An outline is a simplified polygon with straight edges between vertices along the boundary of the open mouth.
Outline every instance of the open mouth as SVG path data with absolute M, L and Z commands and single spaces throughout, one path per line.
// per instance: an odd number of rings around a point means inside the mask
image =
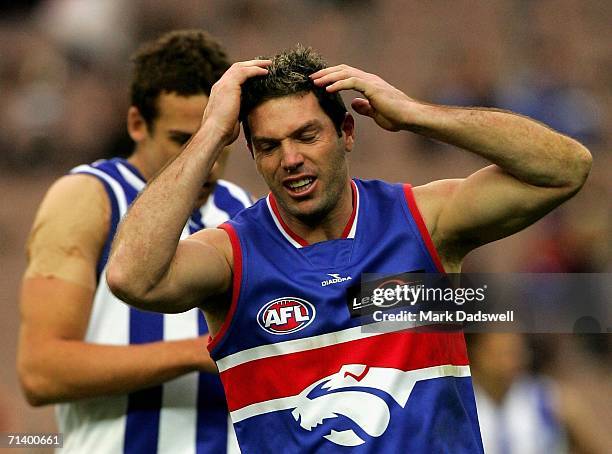
M 310 177 L 305 177 L 298 179 L 293 180 L 284 182 L 284 186 L 289 190 L 289 192 L 295 195 L 302 195 L 308 192 L 313 186 L 315 182 L 316 178 L 308 176 Z

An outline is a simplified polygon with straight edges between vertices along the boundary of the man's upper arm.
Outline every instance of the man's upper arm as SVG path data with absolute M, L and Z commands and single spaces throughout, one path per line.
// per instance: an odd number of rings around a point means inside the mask
M 92 289 L 96 288 L 96 267 L 110 227 L 110 205 L 102 183 L 94 177 L 87 175 L 69 175 L 58 180 L 49 190 L 40 206 L 33 224 L 27 244 L 28 265 L 25 274 L 25 278 L 37 276 L 60 278 Z
M 86 331 L 97 280 L 96 266 L 108 232 L 110 219 L 110 207 L 102 184 L 91 176 L 71 175 L 60 179 L 48 191 L 37 213 L 27 244 L 28 265 L 24 274 L 21 297 L 22 331 L 22 342 L 32 337 L 48 336 L 66 339 L 82 339 Z
M 507 173 L 494 164 L 478 171 L 464 179 L 441 180 L 414 188 L 415 197 L 419 205 L 433 241 L 444 261 L 448 263 L 459 262 L 471 250 L 481 245 L 503 238 L 521 230 L 539 219 L 573 194 L 566 188 L 540 187 L 527 184 Z

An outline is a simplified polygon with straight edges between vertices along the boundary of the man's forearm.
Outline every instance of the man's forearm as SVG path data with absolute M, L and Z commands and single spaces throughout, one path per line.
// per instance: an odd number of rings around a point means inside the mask
M 573 139 L 558 133 L 535 121 L 519 115 L 499 110 L 479 108 L 458 108 L 423 104 L 414 102 L 408 107 L 406 115 L 406 129 L 413 132 L 468 150 L 491 161 L 516 178 L 530 185 L 546 187 L 559 187 L 579 185 L 583 181 L 590 168 L 591 156 L 587 149 Z
M 181 154 L 164 169 L 145 189 L 142 194 L 138 197 L 122 222 L 115 238 L 107 272 L 109 284 L 119 282 L 122 292 L 119 297 L 129 302 L 133 295 L 144 295 L 159 282 L 167 271 L 174 256 L 181 233 L 193 208 L 194 203 L 220 152 L 225 144 L 201 128 L 193 137 Z
M 204 337 L 194 339 L 125 346 L 115 346 L 91 344 L 80 341 L 59 340 L 24 343 L 24 348 L 29 349 L 19 362 L 19 370 L 23 388 L 29 402 L 36 406 L 79 399 L 126 393 L 136 390 L 160 384 L 189 372 L 197 370 L 215 371 L 215 367 L 206 350 Z

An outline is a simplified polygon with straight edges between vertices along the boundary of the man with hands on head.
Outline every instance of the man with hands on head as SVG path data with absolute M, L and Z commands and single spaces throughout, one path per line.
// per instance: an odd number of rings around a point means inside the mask
M 204 311 L 213 337 L 209 349 L 218 366 L 241 449 L 246 452 L 272 452 L 281 442 L 287 452 L 341 451 L 349 447 L 358 452 L 483 452 L 464 340 L 461 332 L 419 332 L 401 327 L 378 331 L 376 322 L 352 313 L 346 295 L 352 285 L 358 286 L 362 273 L 459 272 L 464 256 L 475 247 L 512 234 L 532 223 L 581 189 L 591 166 L 591 155 L 582 145 L 530 119 L 505 111 L 430 105 L 412 99 L 377 76 L 345 65 L 327 67 L 315 52 L 298 46 L 269 60 L 254 60 L 234 64 L 214 86 L 199 129 L 178 158 L 152 182 L 129 212 L 116 238 L 107 275 L 111 290 L 134 306 L 161 312 L 179 312 L 198 306 Z M 338 93 L 343 90 L 356 90 L 363 95 L 352 102 L 353 109 L 389 131 L 406 130 L 449 143 L 488 159 L 493 163 L 464 179 L 444 180 L 413 188 L 409 185 L 350 179 L 346 154 L 354 147 L 354 122 Z M 181 241 L 179 235 L 198 189 L 221 150 L 238 137 L 240 120 L 257 168 L 272 192 L 218 229 L 205 229 Z
M 218 42 L 201 30 L 171 32 L 141 47 L 133 58 L 134 68 L 131 90 L 131 105 L 127 114 L 128 131 L 136 146 L 128 159 L 114 158 L 76 167 L 70 174 L 59 179 L 49 190 L 39 209 L 28 243 L 28 266 L 24 276 L 21 299 L 22 316 L 18 358 L 19 374 L 26 397 L 32 405 L 57 404 L 58 429 L 64 434 L 63 452 L 146 453 L 226 452 L 236 442 L 228 422 L 227 408 L 216 368 L 206 349 L 208 338 L 205 321 L 198 310 L 178 315 L 155 314 L 131 308 L 112 295 L 104 277 L 110 245 L 119 221 L 147 182 L 178 154 L 191 135 L 198 129 L 212 86 L 229 66 L 228 58 Z M 220 178 L 228 152 L 221 149 L 190 201 L 189 214 L 182 220 L 181 235 L 186 236 L 204 227 L 214 227 L 250 204 L 249 194 L 237 186 Z

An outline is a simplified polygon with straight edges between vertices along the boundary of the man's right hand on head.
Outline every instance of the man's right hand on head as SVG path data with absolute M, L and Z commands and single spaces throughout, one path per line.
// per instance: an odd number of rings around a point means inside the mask
M 203 116 L 202 127 L 213 131 L 217 131 L 226 146 L 235 141 L 239 134 L 239 126 L 238 121 L 240 109 L 241 85 L 248 79 L 252 77 L 263 76 L 268 73 L 266 67 L 271 64 L 271 60 L 252 60 L 234 63 L 214 85 L 211 91 L 210 97 Z

